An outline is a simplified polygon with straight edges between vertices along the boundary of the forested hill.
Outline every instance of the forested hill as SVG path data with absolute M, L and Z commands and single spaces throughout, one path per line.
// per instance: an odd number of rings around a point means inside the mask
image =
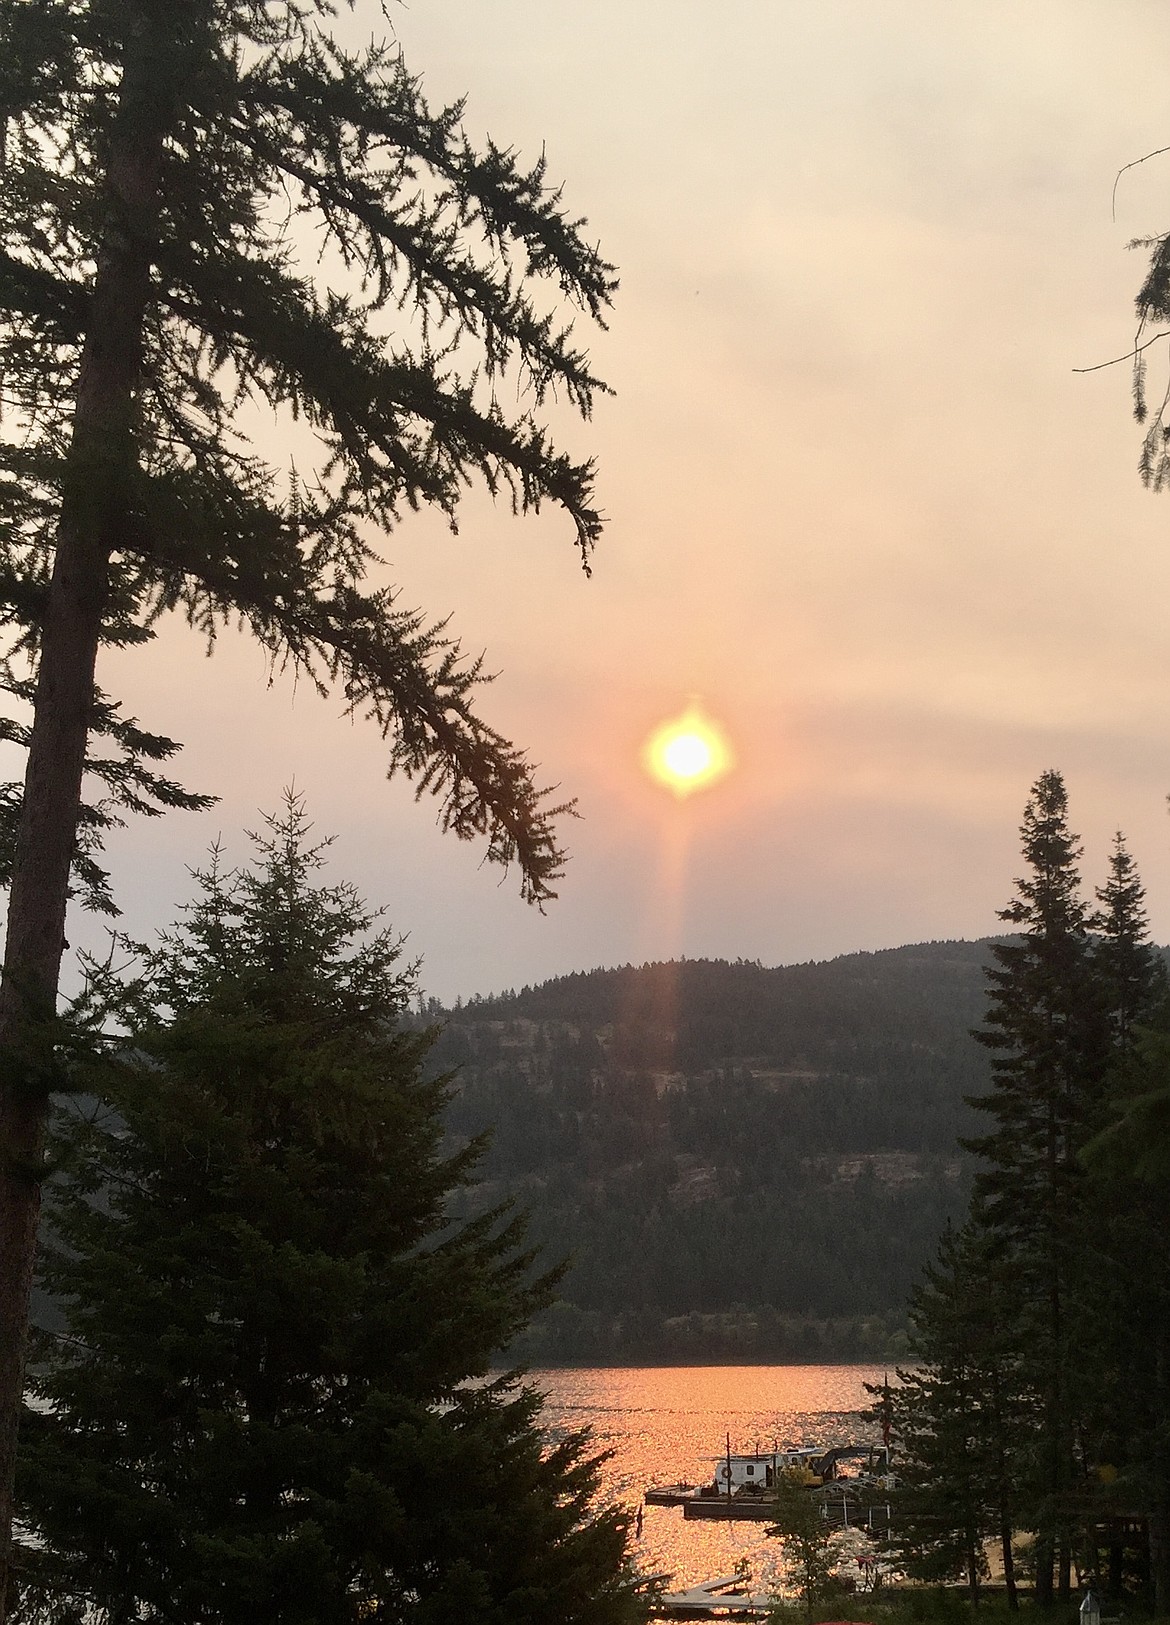
M 963 1096 L 982 1091 L 988 1076 L 987 1054 L 969 1035 L 985 1014 L 988 942 L 945 941 L 770 970 L 752 962 L 686 961 L 581 973 L 444 1012 L 437 1061 L 458 1073 L 448 1122 L 453 1142 L 493 1129 L 477 1196 L 484 1203 L 515 1195 L 532 1214 L 534 1232 L 552 1257 L 572 1256 L 560 1308 L 547 1317 L 521 1351 L 529 1360 L 881 1357 L 902 1323 L 906 1295 L 946 1220 L 964 1209 L 966 1168 L 955 1142 L 975 1124 Z

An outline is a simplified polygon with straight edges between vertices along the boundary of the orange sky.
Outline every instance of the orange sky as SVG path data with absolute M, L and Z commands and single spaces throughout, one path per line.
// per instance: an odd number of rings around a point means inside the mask
M 1170 10 L 1149 0 L 882 0 L 594 0 L 416 0 L 391 12 L 409 61 L 436 102 L 468 93 L 467 127 L 548 159 L 623 279 L 610 330 L 592 348 L 615 391 L 590 426 L 559 426 L 577 452 L 596 452 L 609 528 L 587 582 L 557 516 L 518 521 L 475 496 L 454 539 L 437 520 L 409 518 L 384 545 L 405 600 L 443 615 L 500 676 L 483 707 L 581 807 L 561 898 L 543 919 L 470 848 L 440 836 L 405 784 L 385 784 L 377 735 L 280 680 L 268 689 L 261 654 L 229 636 L 213 661 L 177 623 L 148 651 L 108 657 L 103 679 L 144 721 L 187 741 L 181 777 L 224 798 L 215 813 L 139 823 L 113 844 L 117 890 L 135 932 L 163 923 L 186 892 L 184 869 L 218 831 L 242 854 L 239 832 L 294 779 L 323 830 L 337 833 L 336 867 L 387 908 L 425 962 L 424 987 L 444 998 L 520 985 L 575 968 L 684 953 L 784 962 L 932 937 L 987 934 L 1018 870 L 1016 829 L 1029 784 L 1044 767 L 1063 768 L 1095 881 L 1117 824 L 1131 835 L 1161 939 L 1170 939 L 1170 501 L 1140 490 L 1125 367 L 1078 377 L 1072 370 L 1124 352 L 1142 263 L 1125 242 L 1169 225 L 1170 156 L 1124 176 L 1113 222 L 1109 194 L 1119 166 L 1170 141 Z M 639 757 L 647 732 L 694 697 L 729 731 L 738 765 L 720 784 L 681 803 L 646 780 Z M 357 0 L 355 31 L 381 28 L 377 6 Z

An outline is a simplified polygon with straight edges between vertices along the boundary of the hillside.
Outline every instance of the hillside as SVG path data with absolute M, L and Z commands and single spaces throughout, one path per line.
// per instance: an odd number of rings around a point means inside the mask
M 448 1124 L 453 1144 L 494 1128 L 476 1199 L 484 1205 L 514 1196 L 531 1212 L 534 1233 L 552 1259 L 573 1255 L 563 1285 L 564 1300 L 520 1351 L 528 1360 L 863 1358 L 895 1352 L 905 1297 L 946 1220 L 965 1206 L 967 1169 L 955 1142 L 974 1125 L 963 1096 L 983 1090 L 988 1057 L 969 1035 L 984 1012 L 988 943 L 946 941 L 775 969 L 745 962 L 684 961 L 578 974 L 446 1012 L 436 1060 L 458 1074 Z

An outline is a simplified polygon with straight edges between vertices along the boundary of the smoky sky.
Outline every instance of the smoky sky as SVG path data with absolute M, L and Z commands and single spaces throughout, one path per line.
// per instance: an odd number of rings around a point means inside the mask
M 1127 367 L 1076 373 L 1129 348 L 1142 259 L 1129 240 L 1170 226 L 1170 156 L 1155 158 L 1113 181 L 1120 167 L 1170 142 L 1170 12 L 1149 3 L 920 4 L 841 0 L 567 4 L 564 0 L 416 0 L 388 16 L 434 103 L 465 96 L 468 133 L 539 154 L 623 279 L 608 331 L 589 339 L 597 369 L 614 386 L 589 425 L 554 410 L 557 433 L 575 454 L 596 454 L 607 532 L 587 581 L 557 513 L 521 519 L 473 492 L 455 537 L 434 516 L 409 516 L 379 545 L 404 601 L 440 615 L 497 676 L 482 707 L 579 809 L 564 831 L 573 856 L 558 899 L 543 918 L 470 846 L 442 836 L 406 784 L 385 782 L 381 741 L 229 633 L 210 660 L 195 634 L 167 624 L 151 648 L 107 656 L 101 679 L 145 722 L 185 741 L 180 777 L 223 798 L 215 812 L 136 824 L 113 841 L 115 885 L 133 931 L 164 924 L 189 890 L 186 871 L 216 834 L 242 859 L 245 830 L 294 783 L 333 845 L 333 868 L 383 905 L 424 962 L 423 987 L 445 999 L 519 985 L 573 969 L 686 953 L 785 962 L 927 938 L 988 934 L 1019 870 L 1016 829 L 1030 782 L 1050 765 L 1065 771 L 1090 883 L 1102 878 L 1111 831 L 1125 828 L 1148 885 L 1155 928 L 1170 937 L 1170 502 L 1140 489 Z M 734 739 L 737 771 L 682 805 L 646 780 L 639 757 L 646 734 L 696 696 Z M 381 9 L 362 0 L 342 24 L 357 38 L 385 30 Z

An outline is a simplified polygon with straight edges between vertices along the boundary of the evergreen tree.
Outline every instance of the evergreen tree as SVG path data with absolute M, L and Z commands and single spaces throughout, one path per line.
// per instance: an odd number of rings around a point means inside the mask
M 1001 1277 L 1014 1294 L 1009 1306 L 1019 1349 L 1026 1352 L 1041 1412 L 1032 1515 L 1037 1531 L 1037 1598 L 1051 1601 L 1055 1556 L 1062 1597 L 1069 1594 L 1073 1541 L 1066 1510 L 1074 1474 L 1074 1367 L 1072 1294 L 1082 1227 L 1082 1171 L 1077 1159 L 1101 1093 L 1110 1048 L 1106 1004 L 1094 972 L 1087 910 L 1080 896 L 1079 843 L 1068 827 L 1066 790 L 1060 774 L 1050 770 L 1039 777 L 1026 807 L 1021 834 L 1028 871 L 1001 917 L 1020 934 L 992 949 L 997 964 L 988 974 L 991 995 L 985 1028 L 976 1036 L 995 1053 L 991 1092 L 972 1102 L 993 1117 L 992 1132 L 968 1143 L 987 1163 L 975 1181 L 974 1220 L 996 1243 Z
M 894 1397 L 904 1465 L 896 1543 L 910 1572 L 931 1579 L 964 1564 L 973 1587 L 981 1539 L 993 1532 L 1000 1541 L 1010 1592 L 1012 1528 L 1036 1531 L 1036 1595 L 1042 1603 L 1052 1599 L 1054 1560 L 1066 1596 L 1075 1546 L 1083 1573 L 1099 1574 L 1098 1531 L 1111 1528 L 1108 1584 L 1120 1592 L 1123 1522 L 1144 1511 L 1157 1608 L 1170 1606 L 1170 1388 L 1170 1281 L 1162 1264 L 1168 1249 L 1164 1167 L 1145 1143 L 1169 1094 L 1170 1048 L 1166 974 L 1148 938 L 1143 889 L 1123 838 L 1118 834 L 1094 915 L 1081 902 L 1077 839 L 1068 831 L 1066 795 L 1059 774 L 1046 773 L 1033 788 L 1022 829 L 1028 872 L 1002 918 L 1021 933 L 994 948 L 990 1008 L 981 1039 L 996 1055 L 992 1091 L 973 1103 L 992 1115 L 992 1132 L 968 1144 L 984 1158 L 965 1231 L 946 1238 L 913 1303 L 913 1350 L 918 1362 Z
M 1170 1614 L 1170 1160 L 1165 1153 L 1170 1141 L 1170 1014 L 1165 1005 L 1138 1034 L 1111 1074 L 1104 1128 L 1086 1147 L 1082 1157 L 1089 1171 L 1090 1222 L 1086 1231 L 1087 1285 L 1084 1321 L 1093 1341 L 1084 1355 L 1092 1396 L 1090 1445 L 1093 1461 L 1107 1488 L 1101 1498 L 1125 1514 L 1140 1508 L 1148 1530 L 1153 1612 Z M 1111 1553 L 1110 1591 L 1121 1591 L 1119 1540 Z
M 1163 961 L 1149 940 L 1143 887 L 1119 832 L 1094 921 L 1093 970 L 1109 1025 L 1110 1062 L 1101 1093 L 1086 1104 L 1080 1161 L 1094 1170 L 1080 1200 L 1081 1242 L 1075 1259 L 1073 1340 L 1074 1406 L 1080 1419 L 1087 1473 L 1083 1493 L 1087 1529 L 1102 1523 L 1117 1529 L 1120 1501 L 1146 1509 L 1155 1593 L 1170 1606 L 1170 1551 L 1159 1560 L 1159 1544 L 1166 1551 L 1168 1454 L 1159 1424 L 1165 1399 L 1157 1350 L 1167 1346 L 1165 1287 L 1158 1265 L 1169 1239 L 1151 1186 L 1133 1178 L 1133 1162 L 1115 1155 L 1131 1130 L 1119 1126 L 1164 1074 L 1167 981 Z M 1105 1586 L 1117 1598 L 1122 1585 L 1120 1539 L 1113 1538 Z M 1099 1568 L 1094 1536 L 1084 1557 L 1091 1572 Z M 1117 1138 L 1110 1148 L 1092 1154 L 1113 1124 Z M 1150 1492 L 1162 1484 L 1162 1502 Z
M 944 1233 L 936 1263 L 927 1269 L 911 1301 L 911 1356 L 915 1364 L 898 1372 L 898 1385 L 880 1392 L 879 1409 L 888 1408 L 889 1424 L 897 1444 L 897 1481 L 890 1541 L 898 1566 L 916 1580 L 940 1583 L 963 1573 L 973 1602 L 977 1604 L 986 1566 L 983 1543 L 992 1538 L 999 1544 L 1009 1607 L 1018 1607 L 1012 1541 L 1016 1530 L 1019 1462 L 1031 1415 L 1017 1354 L 1012 1345 L 1010 1320 L 1003 1314 L 1003 1284 L 987 1237 L 970 1227 Z
M 1168 995 L 1165 964 L 1150 941 L 1144 890 L 1133 859 L 1126 846 L 1122 832 L 1116 832 L 1106 884 L 1096 892 L 1099 907 L 1091 922 L 1094 935 L 1092 950 L 1093 972 L 1106 1008 L 1112 1064 L 1130 1056 L 1139 1025 L 1148 1021 Z
M 823 1515 L 818 1503 L 798 1477 L 782 1472 L 776 1480 L 774 1501 L 775 1521 L 767 1526 L 765 1534 L 780 1541 L 795 1588 L 808 1614 L 840 1588 L 833 1574 L 832 1528 Z
M 484 837 L 490 860 L 518 864 L 526 897 L 552 896 L 562 857 L 551 808 L 528 760 L 477 714 L 482 670 L 437 626 L 375 582 L 377 538 L 424 504 L 454 519 L 461 494 L 476 477 L 524 510 L 555 503 L 567 513 L 584 564 L 600 531 L 590 465 L 559 451 L 539 417 L 551 391 L 586 417 L 599 383 L 562 313 L 566 305 L 600 321 L 615 277 L 550 184 L 543 158 L 529 169 L 493 142 L 477 152 L 463 133 L 460 104 L 432 112 L 392 43 L 349 50 L 329 36 L 333 0 L 0 0 L 0 378 L 0 602 L 8 635 L 0 676 L 19 713 L 4 736 L 29 747 L 25 782 L 0 794 L 0 867 L 11 883 L 0 1016 L 0 1617 L 46 1102 L 53 1083 L 56 999 L 71 865 L 92 882 L 103 818 L 128 807 L 183 805 L 188 795 L 153 769 L 175 745 L 136 726 L 94 684 L 99 647 L 142 642 L 172 609 L 212 642 L 223 625 L 245 625 L 273 657 L 373 721 L 389 743 L 389 764 L 438 799 L 441 826 L 463 838 Z M 302 465 L 288 478 L 264 463 L 239 430 L 259 416 L 296 429 Z M 87 766 L 108 794 L 82 805 Z
M 1135 302 L 1138 327 L 1133 350 L 1133 404 L 1135 420 L 1146 427 L 1139 462 L 1139 473 L 1144 484 L 1155 491 L 1165 490 L 1170 482 L 1170 397 L 1164 397 L 1160 389 L 1155 390 L 1156 407 L 1151 415 L 1146 386 L 1148 352 L 1160 334 L 1147 335 L 1149 327 L 1161 327 L 1170 317 L 1170 232 L 1149 238 L 1139 245 L 1151 249 L 1149 266 Z
M 105 995 L 125 1029 L 119 1043 L 75 1081 L 87 1090 L 60 1119 L 44 1276 L 66 1323 L 40 1337 L 32 1384 L 40 1407 L 25 1417 L 19 1486 L 28 1582 L 21 1618 L 51 1619 L 65 1607 L 98 1621 L 151 1620 L 167 1625 L 399 1621 L 413 1625 L 622 1625 L 645 1617 L 639 1586 L 626 1565 L 624 1514 L 591 1509 L 598 1469 L 580 1435 L 545 1449 L 537 1426 L 538 1396 L 490 1366 L 550 1290 L 547 1278 L 533 1282 L 517 1222 L 498 1212 L 464 1223 L 447 1218 L 450 1196 L 469 1176 L 478 1146 L 446 1159 L 439 1150 L 448 1081 L 429 1079 L 423 1064 L 434 1035 L 402 1026 L 412 982 L 397 966 L 399 948 L 346 886 L 325 887 L 300 809 L 293 802 L 260 843 L 257 867 L 232 876 L 213 863 L 183 924 L 145 955 L 140 978 Z

